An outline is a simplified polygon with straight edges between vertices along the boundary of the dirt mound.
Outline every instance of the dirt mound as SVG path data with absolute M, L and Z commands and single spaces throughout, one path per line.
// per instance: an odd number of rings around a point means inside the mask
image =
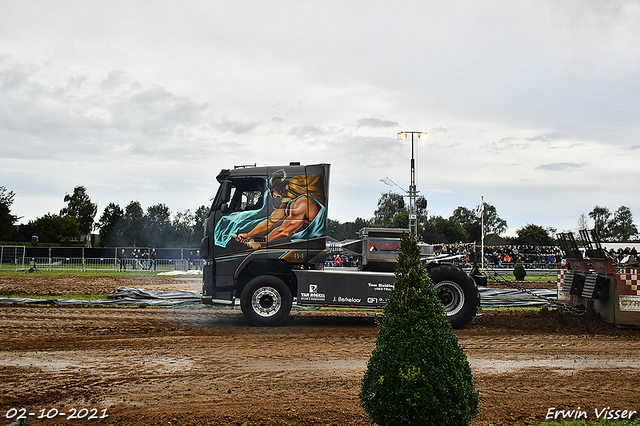
M 494 333 L 538 333 L 571 334 L 576 335 L 589 334 L 608 335 L 626 333 L 627 332 L 605 322 L 593 311 L 588 311 L 578 316 L 560 309 L 553 309 L 544 308 L 537 310 L 482 310 L 478 315 L 466 328 L 478 331 L 489 330 Z
M 106 294 L 122 286 L 128 287 L 167 290 L 179 288 L 191 289 L 200 287 L 201 278 L 188 278 L 172 276 L 154 275 L 135 275 L 126 273 L 105 275 L 98 275 L 78 273 L 63 274 L 35 273 L 0 275 L 0 295 L 29 295 L 52 296 L 68 294 Z

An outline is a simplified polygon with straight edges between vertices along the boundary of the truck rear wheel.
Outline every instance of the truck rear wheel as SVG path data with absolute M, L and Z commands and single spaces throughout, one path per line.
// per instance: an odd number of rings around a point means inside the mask
M 462 270 L 452 265 L 438 265 L 428 269 L 428 273 L 437 291 L 439 297 L 443 305 L 448 320 L 453 328 L 461 328 L 472 320 L 476 315 L 480 300 L 478 288 L 472 278 Z
M 280 279 L 274 276 L 267 275 L 257 277 L 249 281 L 242 292 L 240 300 L 243 314 L 253 325 L 260 326 L 275 326 L 281 323 L 289 314 L 292 304 L 292 299 L 291 292 L 287 285 Z

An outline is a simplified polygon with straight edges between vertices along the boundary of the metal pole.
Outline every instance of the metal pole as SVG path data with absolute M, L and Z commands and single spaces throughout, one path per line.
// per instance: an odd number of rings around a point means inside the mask
M 407 134 L 411 133 L 411 154 L 410 171 L 411 169 L 410 178 L 411 182 L 409 188 L 408 195 L 409 193 L 409 230 L 417 237 L 418 232 L 417 221 L 417 209 L 416 200 L 417 194 L 415 178 L 415 169 L 414 146 L 414 135 L 418 132 L 420 140 L 425 140 L 429 135 L 425 132 L 403 131 L 398 133 L 398 139 L 403 140 L 407 140 Z
M 483 196 L 481 196 L 481 207 L 480 211 L 481 217 L 481 269 L 484 269 L 484 209 Z
M 411 231 L 417 238 L 417 220 L 415 206 L 416 191 L 415 176 L 415 170 L 414 147 L 414 134 L 412 131 L 411 136 L 411 161 L 410 165 L 411 173 L 411 182 L 409 190 L 410 205 L 409 208 L 409 227 Z

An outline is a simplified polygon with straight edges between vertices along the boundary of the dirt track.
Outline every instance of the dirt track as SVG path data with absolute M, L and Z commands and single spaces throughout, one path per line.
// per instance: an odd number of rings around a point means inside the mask
M 287 425 L 370 424 L 358 404 L 360 381 L 377 336 L 375 318 L 380 313 L 369 311 L 295 311 L 285 325 L 277 328 L 248 327 L 237 310 L 202 308 L 105 308 L 31 307 L 0 305 L 0 425 L 11 408 L 27 408 L 31 426 L 43 423 L 36 417 L 54 408 L 68 415 L 85 407 L 100 416 L 106 412 L 106 419 L 70 421 L 61 415 L 45 424 L 136 424 Z M 586 410 L 590 419 L 595 419 L 595 409 L 610 408 L 640 411 L 640 340 L 638 331 L 619 330 L 592 318 L 577 318 L 551 311 L 483 312 L 467 329 L 455 331 L 472 367 L 483 407 L 473 425 L 525 423 L 528 419 L 540 423 L 551 408 Z M 146 286 L 192 285 L 191 281 L 168 280 Z M 146 287 L 139 281 L 126 285 L 124 276 L 116 285 Z M 0 294 L 6 290 L 5 277 L 0 277 Z M 38 283 L 43 292 L 54 281 Z

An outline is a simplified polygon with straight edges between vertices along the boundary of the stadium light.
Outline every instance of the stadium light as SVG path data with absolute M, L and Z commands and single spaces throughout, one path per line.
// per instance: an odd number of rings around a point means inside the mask
M 408 134 L 411 134 L 411 160 L 410 164 L 411 176 L 411 181 L 408 193 L 409 193 L 409 229 L 417 236 L 417 210 L 416 201 L 417 193 L 415 181 L 415 170 L 414 147 L 414 135 L 417 134 L 420 141 L 426 141 L 428 137 L 428 132 L 408 131 L 402 131 L 397 134 L 398 140 L 405 140 L 408 138 Z

